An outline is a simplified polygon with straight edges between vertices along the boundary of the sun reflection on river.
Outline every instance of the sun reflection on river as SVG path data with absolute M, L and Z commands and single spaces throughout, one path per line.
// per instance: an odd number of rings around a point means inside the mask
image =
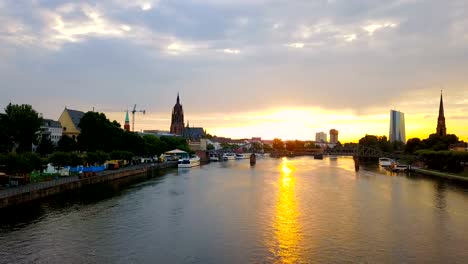
M 278 199 L 276 205 L 276 212 L 274 220 L 274 226 L 277 242 L 276 247 L 274 250 L 275 254 L 278 258 L 278 262 L 283 263 L 295 263 L 299 260 L 298 245 L 301 239 L 300 227 L 298 220 L 299 214 L 295 194 L 295 184 L 296 180 L 292 173 L 294 172 L 294 168 L 286 158 L 283 158 L 280 168 L 281 174 L 279 181 L 279 186 Z

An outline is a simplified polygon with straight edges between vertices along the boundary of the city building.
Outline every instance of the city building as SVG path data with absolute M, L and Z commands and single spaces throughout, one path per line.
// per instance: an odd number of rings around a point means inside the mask
M 124 127 L 124 130 L 128 131 L 129 133 L 130 129 L 130 123 L 128 109 L 126 112 Z
M 62 127 L 63 131 L 63 135 L 66 135 L 74 139 L 76 139 L 76 138 L 80 133 L 79 123 L 84 114 L 84 112 L 65 108 L 60 117 L 58 121 L 59 121 Z
M 329 131 L 330 137 L 330 143 L 333 144 L 337 144 L 338 142 L 338 134 L 339 134 L 338 130 L 332 129 Z
M 444 112 L 443 101 L 442 91 L 441 90 L 440 104 L 439 109 L 439 113 L 437 125 L 436 134 L 440 136 L 446 136 L 446 128 Z
M 176 104 L 175 104 L 173 109 L 171 122 L 170 131 L 171 134 L 181 135 L 182 136 L 184 132 L 184 117 L 183 108 L 181 104 L 180 103 L 179 95 L 178 93 Z
M 404 113 L 395 110 L 391 110 L 390 113 L 390 127 L 389 138 L 390 142 L 406 142 L 405 125 Z
M 59 141 L 63 134 L 63 130 L 61 125 L 60 122 L 49 119 L 43 119 L 43 124 L 41 127 L 41 139 L 46 137 L 49 138 L 54 145 L 57 146 Z
M 316 133 L 315 141 L 318 143 L 320 142 L 322 143 L 326 143 L 327 141 L 327 134 L 323 132 L 320 132 Z
M 201 127 L 190 127 L 186 126 L 183 132 L 183 137 L 192 141 L 198 141 L 202 138 L 204 138 L 206 134 L 204 129 Z

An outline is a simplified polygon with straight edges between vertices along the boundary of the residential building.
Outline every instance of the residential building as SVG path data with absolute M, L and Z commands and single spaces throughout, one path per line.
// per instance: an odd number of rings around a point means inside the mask
M 327 134 L 323 132 L 318 132 L 317 134 L 316 132 L 316 137 L 315 141 L 318 143 L 326 143 L 327 141 Z
M 332 129 L 329 131 L 330 135 L 330 143 L 333 144 L 337 144 L 338 142 L 338 134 L 339 134 L 338 130 L 334 129 Z
M 404 113 L 395 110 L 391 110 L 390 113 L 390 129 L 389 138 L 390 142 L 401 142 L 406 143 L 405 124 Z
M 60 117 L 58 121 L 59 121 L 62 127 L 63 131 L 63 135 L 66 135 L 74 139 L 79 135 L 81 130 L 80 130 L 79 126 L 78 126 L 81 119 L 85 113 L 81 111 L 73 110 L 65 108 Z
M 446 136 L 447 132 L 446 133 L 446 128 L 444 112 L 443 100 L 442 91 L 441 92 L 440 102 L 439 109 L 439 113 L 437 125 L 436 132 L 437 135 L 442 136 Z
M 52 120 L 53 119 L 43 119 L 43 124 L 41 127 L 41 132 L 42 138 L 46 137 L 49 138 L 54 145 L 57 146 L 59 141 L 63 134 L 63 130 L 61 125 L 60 122 Z

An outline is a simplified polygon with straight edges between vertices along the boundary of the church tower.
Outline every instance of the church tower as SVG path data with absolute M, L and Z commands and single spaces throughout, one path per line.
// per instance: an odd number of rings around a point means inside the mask
M 438 136 L 446 136 L 446 128 L 444 112 L 443 101 L 442 92 L 441 90 L 440 104 L 439 109 L 439 113 L 437 125 L 437 130 L 436 132 Z
M 179 135 L 183 135 L 184 129 L 184 117 L 183 108 L 181 104 L 180 103 L 179 95 L 178 93 L 176 103 L 173 109 L 171 122 L 170 133 L 173 134 Z
M 129 132 L 130 130 L 130 123 L 128 111 L 127 109 L 126 114 L 124 127 L 124 131 L 125 130 Z

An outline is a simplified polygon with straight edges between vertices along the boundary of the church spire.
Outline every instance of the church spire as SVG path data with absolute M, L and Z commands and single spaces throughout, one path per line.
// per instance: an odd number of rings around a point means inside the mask
M 442 90 L 441 91 L 440 102 L 439 109 L 439 113 L 437 125 L 437 132 L 436 130 L 437 135 L 442 136 L 446 136 L 446 127 L 445 120 L 443 103 L 443 99 Z
M 130 123 L 128 109 L 126 112 L 124 127 L 124 130 L 129 131 L 130 131 Z
M 175 103 L 180 104 L 179 93 L 177 95 L 177 102 Z
M 443 102 L 443 98 L 442 89 L 441 92 L 440 101 L 439 112 L 439 116 L 444 116 L 444 111 Z

